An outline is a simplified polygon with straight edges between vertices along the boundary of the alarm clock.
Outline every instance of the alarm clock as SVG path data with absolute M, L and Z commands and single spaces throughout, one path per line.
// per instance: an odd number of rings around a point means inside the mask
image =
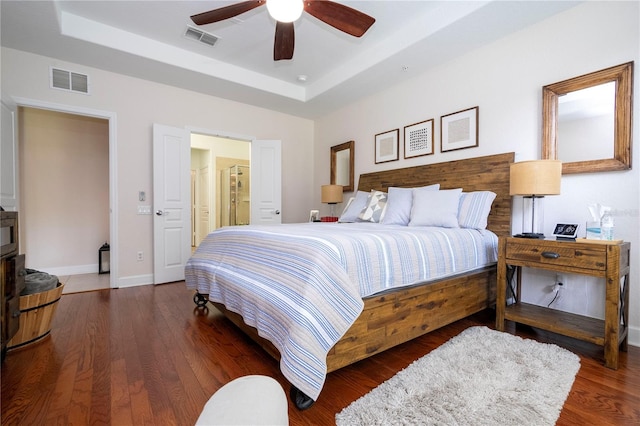
M 557 224 L 554 229 L 553 234 L 558 240 L 575 240 L 577 236 L 578 228 L 578 224 Z

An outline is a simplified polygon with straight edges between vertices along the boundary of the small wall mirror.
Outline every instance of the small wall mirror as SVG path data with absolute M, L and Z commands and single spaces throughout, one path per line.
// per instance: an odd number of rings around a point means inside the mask
M 354 190 L 354 141 L 351 141 L 331 147 L 331 169 L 330 184 L 337 185 L 343 185 L 343 192 L 349 192 Z
M 631 168 L 631 113 L 633 74 L 633 62 L 631 62 L 549 85 L 543 87 L 543 122 L 542 159 L 557 159 L 563 161 L 563 174 L 625 170 Z

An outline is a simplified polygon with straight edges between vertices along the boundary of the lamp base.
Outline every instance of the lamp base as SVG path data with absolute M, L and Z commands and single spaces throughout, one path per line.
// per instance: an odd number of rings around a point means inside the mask
M 519 238 L 538 239 L 543 239 L 545 238 L 544 234 L 538 233 L 529 232 L 525 233 L 515 235 L 513 236 Z

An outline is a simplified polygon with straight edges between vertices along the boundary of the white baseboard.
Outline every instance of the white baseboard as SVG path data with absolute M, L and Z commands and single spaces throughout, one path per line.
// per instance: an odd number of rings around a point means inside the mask
M 53 275 L 60 276 L 76 275 L 85 274 L 98 274 L 98 264 L 80 265 L 76 265 L 59 267 L 45 268 L 33 268 L 33 269 Z
M 631 325 L 628 329 L 628 344 L 636 347 L 640 347 L 640 328 L 636 327 L 631 327 Z
M 83 274 L 98 274 L 98 264 L 58 267 L 50 268 L 32 268 L 36 270 L 60 277 Z M 118 278 L 116 285 L 119 288 L 133 287 L 137 286 L 153 284 L 153 274 L 145 274 L 143 275 L 131 276 Z
M 154 280 L 153 279 L 153 274 L 144 274 L 146 275 L 141 275 L 125 277 L 118 278 L 117 282 L 117 286 L 120 288 L 132 287 L 153 284 Z

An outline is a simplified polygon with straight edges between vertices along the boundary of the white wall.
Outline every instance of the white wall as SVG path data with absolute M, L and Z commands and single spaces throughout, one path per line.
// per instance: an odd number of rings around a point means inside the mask
M 145 256 L 145 261 L 136 261 L 136 252 L 153 253 L 152 215 L 137 215 L 138 191 L 145 191 L 148 195 L 147 203 L 152 205 L 152 123 L 207 130 L 216 133 L 243 135 L 260 139 L 282 140 L 282 222 L 300 222 L 308 220 L 309 205 L 313 205 L 313 121 L 268 110 L 134 78 L 2 47 L 2 61 L 1 80 L 3 97 L 21 98 L 86 109 L 113 112 L 117 117 L 117 160 L 118 217 L 118 283 L 147 283 L 153 272 L 153 256 Z M 50 89 L 48 75 L 50 66 L 88 74 L 91 82 L 91 95 L 85 95 Z
M 541 158 L 541 90 L 542 86 L 630 61 L 635 61 L 635 89 L 640 91 L 640 14 L 638 2 L 587 2 L 572 9 L 442 65 L 423 74 L 414 76 L 409 72 L 405 82 L 338 110 L 317 121 L 314 135 L 316 166 L 314 191 L 319 199 L 319 186 L 329 179 L 329 151 L 331 146 L 349 140 L 355 140 L 355 174 L 486 155 L 514 151 L 517 161 Z M 634 102 L 633 159 L 634 169 L 627 171 L 562 176 L 562 195 L 545 198 L 545 234 L 550 234 L 556 222 L 573 222 L 583 224 L 589 218 L 587 205 L 595 201 L 615 208 L 616 236 L 631 242 L 632 252 L 630 299 L 631 342 L 640 346 L 640 262 L 637 254 L 640 248 L 639 210 L 640 165 L 638 161 L 639 141 L 639 100 Z M 399 161 L 374 165 L 374 134 L 399 128 L 403 145 L 403 127 L 430 118 L 435 119 L 434 140 L 436 154 L 404 160 L 402 147 Z M 440 116 L 479 105 L 479 147 L 440 153 Z M 562 309 L 602 318 L 603 286 L 578 276 L 569 276 L 565 285 Z M 524 298 L 545 305 L 551 300 L 546 288 L 556 277 L 540 274 Z M 513 232 L 521 231 L 521 208 L 514 202 Z

